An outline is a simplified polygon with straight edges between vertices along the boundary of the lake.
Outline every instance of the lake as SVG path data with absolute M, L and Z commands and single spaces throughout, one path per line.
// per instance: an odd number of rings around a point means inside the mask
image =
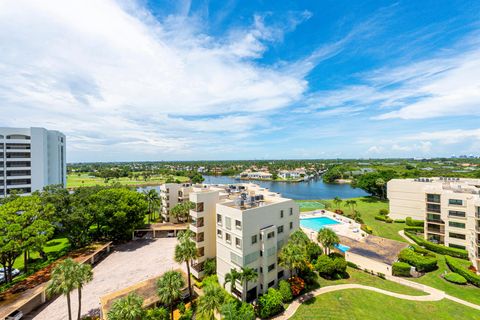
M 336 197 L 345 198 L 349 198 L 367 196 L 368 194 L 361 189 L 352 188 L 349 184 L 325 184 L 321 178 L 313 179 L 307 182 L 300 182 L 296 183 L 288 182 L 261 181 L 251 180 L 247 181 L 243 180 L 238 180 L 231 177 L 223 176 L 204 176 L 206 184 L 233 184 L 245 182 L 250 182 L 255 183 L 272 191 L 280 193 L 284 197 L 297 200 L 330 199 Z M 154 187 L 158 192 L 160 187 Z

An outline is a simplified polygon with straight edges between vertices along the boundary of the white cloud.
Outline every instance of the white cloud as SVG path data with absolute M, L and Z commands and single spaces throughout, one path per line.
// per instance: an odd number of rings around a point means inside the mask
M 301 97 L 308 85 L 303 79 L 278 69 L 256 66 L 250 59 L 261 56 L 266 49 L 262 41 L 276 41 L 279 32 L 266 26 L 260 17 L 254 17 L 252 25 L 244 30 L 234 30 L 224 39 L 211 38 L 185 19 L 191 4 L 186 0 L 179 7 L 182 18 L 170 17 L 165 21 L 158 22 L 146 11 L 132 2 L 120 5 L 112 0 L 95 1 L 91 0 L 75 1 L 51 0 L 39 2 L 32 0 L 7 0 L 0 2 L 0 110 L 10 116 L 1 120 L 1 124 L 18 126 L 39 125 L 64 131 L 72 138 L 70 147 L 81 149 L 115 144 L 125 151 L 135 145 L 138 151 L 143 145 L 145 151 L 154 148 L 173 151 L 191 148 L 195 143 L 194 131 L 221 132 L 239 132 L 252 129 L 265 123 L 262 112 L 283 108 Z M 180 119 L 184 116 L 206 116 L 196 120 Z M 183 129 L 194 132 L 178 135 Z M 153 123 L 161 123 L 163 127 L 155 127 Z M 209 115 L 219 116 L 212 120 Z

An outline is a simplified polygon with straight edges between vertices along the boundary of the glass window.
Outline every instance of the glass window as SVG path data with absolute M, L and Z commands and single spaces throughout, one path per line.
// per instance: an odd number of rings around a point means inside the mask
M 222 231 L 221 230 L 217 230 L 217 236 L 218 238 L 222 238 Z
M 217 214 L 217 223 L 218 225 L 222 225 L 222 216 L 219 214 Z
M 241 240 L 240 239 L 236 237 L 235 239 L 235 243 L 236 247 L 241 248 Z
M 466 248 L 465 246 L 454 244 L 449 244 L 449 247 L 460 249 L 461 249 L 465 250 Z
M 270 232 L 267 234 L 267 239 L 270 239 L 274 237 L 275 235 L 274 231 Z
M 241 222 L 242 221 L 236 220 L 235 221 L 235 225 L 237 229 L 241 230 L 242 229 Z
M 449 235 L 450 238 L 453 238 L 465 240 L 466 239 L 466 235 L 464 234 L 454 233 L 450 232 Z
M 440 202 L 440 195 L 436 194 L 427 194 L 427 202 L 441 203 Z
M 229 233 L 225 233 L 225 239 L 227 243 L 231 243 L 231 235 Z
M 283 233 L 284 229 L 283 224 L 281 227 L 280 225 L 277 229 L 277 233 L 279 234 Z
M 231 218 L 229 217 L 225 217 L 225 227 L 230 230 L 231 230 Z
M 293 222 L 290 222 L 289 226 L 290 224 L 290 230 L 294 229 L 293 228 Z
M 268 288 L 273 287 L 275 284 L 275 280 L 272 280 L 272 281 L 268 283 Z
M 282 279 L 284 276 L 284 271 L 282 270 L 283 271 L 279 271 L 277 275 L 277 279 Z
M 435 214 L 429 213 L 427 215 L 427 219 L 428 221 L 441 222 L 442 220 L 441 221 L 441 216 L 439 214 Z
M 466 213 L 461 211 L 459 211 L 449 210 L 449 216 L 454 217 L 466 217 Z
M 460 228 L 465 229 L 465 223 L 461 223 L 457 222 L 449 221 L 449 226 L 452 227 Z
M 290 214 L 289 212 L 290 216 L 293 215 L 293 208 L 290 208 Z
M 268 266 L 268 272 L 270 272 L 275 269 L 275 263 L 274 263 Z
M 459 199 L 449 199 L 449 204 L 452 205 L 463 205 L 463 201 Z
M 429 212 L 433 212 L 440 213 L 441 211 L 441 206 L 439 204 L 435 204 L 427 203 L 427 211 Z
M 251 242 L 252 244 L 256 244 L 257 242 L 257 235 L 253 235 L 251 238 Z
M 283 218 L 284 216 L 284 212 L 282 209 L 280 212 L 280 218 Z

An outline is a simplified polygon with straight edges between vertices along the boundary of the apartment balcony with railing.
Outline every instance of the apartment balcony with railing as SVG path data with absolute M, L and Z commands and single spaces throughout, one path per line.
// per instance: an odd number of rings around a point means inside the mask
M 427 212 L 434 213 L 441 213 L 441 206 L 439 204 L 427 203 L 426 210 Z
M 192 231 L 196 232 L 196 229 L 204 226 L 204 219 L 203 217 L 201 218 L 192 218 L 191 225 L 192 229 L 193 227 Z
M 445 232 L 445 227 L 443 225 L 433 224 L 427 223 L 427 232 L 430 233 L 442 234 L 442 236 Z
M 197 234 L 198 233 L 193 232 L 191 238 L 194 241 L 198 243 L 200 243 L 204 241 L 205 240 L 204 233 L 205 232 L 201 232 Z
M 427 222 L 430 222 L 440 224 L 444 224 L 444 222 L 439 214 L 428 213 L 427 216 Z

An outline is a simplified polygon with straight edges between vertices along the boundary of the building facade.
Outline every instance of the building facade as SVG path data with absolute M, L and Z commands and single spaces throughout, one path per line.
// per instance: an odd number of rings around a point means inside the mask
M 203 276 L 203 265 L 207 259 L 216 259 L 218 280 L 223 285 L 225 281 L 225 275 L 233 269 L 240 270 L 247 267 L 255 269 L 259 275 L 257 279 L 246 284 L 239 281 L 235 284 L 236 290 L 232 293 L 242 300 L 251 301 L 271 287 L 278 285 L 278 281 L 289 276 L 288 272 L 278 265 L 278 253 L 287 240 L 289 234 L 299 228 L 299 207 L 293 200 L 284 198 L 277 194 L 253 184 L 240 184 L 227 186 L 218 186 L 209 185 L 193 187 L 189 195 L 189 200 L 195 204 L 195 208 L 190 211 L 191 221 L 190 229 L 194 232 L 193 238 L 197 245 L 198 257 L 192 264 L 192 274 L 199 279 Z
M 390 212 L 389 216 L 393 219 L 402 219 L 409 217 L 425 221 L 425 239 L 447 246 L 467 250 L 472 263 L 479 271 L 480 267 L 480 179 L 438 178 L 421 178 L 419 179 L 394 179 L 388 182 L 387 191 L 390 204 Z
M 39 190 L 48 185 L 54 185 L 59 184 L 66 187 L 66 140 L 65 135 L 57 131 L 47 130 L 43 128 L 6 128 L 2 127 L 0 130 L 0 197 L 5 197 L 14 191 L 20 194 L 28 194 L 34 191 Z
M 162 209 L 161 213 L 165 221 L 175 223 L 179 221 L 175 218 L 170 215 L 170 210 L 177 204 L 189 199 L 189 194 L 192 189 L 191 183 L 183 183 L 179 184 L 175 183 L 167 183 L 160 186 L 160 194 Z

